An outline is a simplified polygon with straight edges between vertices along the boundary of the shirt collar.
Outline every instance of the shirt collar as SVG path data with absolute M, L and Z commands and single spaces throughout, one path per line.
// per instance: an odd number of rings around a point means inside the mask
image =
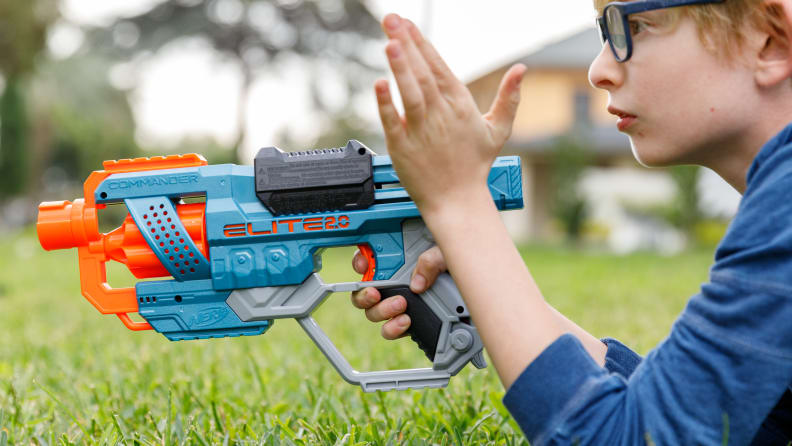
M 746 184 L 750 184 L 755 174 L 763 164 L 763 162 L 773 155 L 777 150 L 784 146 L 792 143 L 792 122 L 777 134 L 765 144 L 762 147 L 754 159 L 748 171 L 746 179 Z

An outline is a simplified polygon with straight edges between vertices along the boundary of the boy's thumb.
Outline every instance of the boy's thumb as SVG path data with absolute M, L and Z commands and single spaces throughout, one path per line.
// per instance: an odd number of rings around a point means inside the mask
M 523 64 L 516 64 L 509 69 L 502 79 L 495 99 L 490 109 L 485 117 L 493 126 L 498 135 L 504 140 L 510 136 L 513 122 L 520 100 L 520 88 L 526 68 Z

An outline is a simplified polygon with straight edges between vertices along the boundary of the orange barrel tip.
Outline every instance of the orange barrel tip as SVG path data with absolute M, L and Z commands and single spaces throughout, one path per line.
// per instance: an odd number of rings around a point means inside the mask
M 45 250 L 68 249 L 80 246 L 87 245 L 88 241 L 84 211 L 84 202 L 81 198 L 72 202 L 67 201 L 44 202 L 40 204 L 37 222 L 37 231 L 40 244 Z

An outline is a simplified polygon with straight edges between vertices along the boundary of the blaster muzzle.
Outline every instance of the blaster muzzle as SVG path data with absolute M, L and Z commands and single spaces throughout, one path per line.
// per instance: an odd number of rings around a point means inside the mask
M 45 250 L 68 249 L 81 246 L 87 246 L 89 241 L 98 239 L 98 227 L 95 208 L 86 208 L 83 199 L 77 199 L 73 202 L 67 201 L 44 202 L 39 205 L 39 211 L 37 223 L 37 231 L 40 243 Z

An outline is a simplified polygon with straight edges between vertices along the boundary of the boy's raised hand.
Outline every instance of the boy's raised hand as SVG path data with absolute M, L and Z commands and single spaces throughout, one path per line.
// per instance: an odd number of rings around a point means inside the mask
M 510 68 L 503 78 L 496 98 L 489 111 L 482 115 L 469 91 L 454 75 L 433 47 L 410 21 L 390 13 L 383 19 L 383 27 L 390 40 L 386 46 L 386 54 L 400 92 L 405 112 L 401 117 L 393 104 L 386 79 L 376 81 L 375 88 L 379 111 L 389 152 L 402 184 L 416 203 L 425 219 L 430 218 L 445 207 L 464 206 L 470 194 L 486 192 L 486 179 L 493 161 L 511 133 L 512 125 L 520 97 L 519 90 L 525 67 L 519 64 Z
M 468 89 L 453 74 L 431 44 L 425 40 L 413 23 L 390 13 L 383 20 L 383 28 L 390 39 L 386 47 L 386 53 L 403 101 L 405 116 L 400 116 L 394 106 L 386 79 L 377 81 L 375 87 L 379 110 L 389 152 L 400 179 L 424 216 L 441 210 L 443 205 L 464 205 L 467 194 L 474 193 L 473 189 L 483 187 L 486 194 L 486 179 L 492 163 L 510 134 L 520 97 L 519 90 L 525 67 L 517 64 L 504 75 L 495 100 L 488 112 L 482 116 Z M 381 300 L 380 292 L 373 287 L 354 292 L 351 297 L 353 305 L 366 311 L 366 317 L 373 322 L 388 321 L 381 327 L 384 339 L 395 339 L 403 336 L 410 325 L 410 318 L 405 314 L 406 300 L 400 295 Z M 412 277 L 411 291 L 421 293 L 431 286 L 439 274 L 448 269 L 440 248 L 434 247 L 420 256 Z M 357 252 L 352 265 L 362 275 L 368 266 L 365 258 Z

